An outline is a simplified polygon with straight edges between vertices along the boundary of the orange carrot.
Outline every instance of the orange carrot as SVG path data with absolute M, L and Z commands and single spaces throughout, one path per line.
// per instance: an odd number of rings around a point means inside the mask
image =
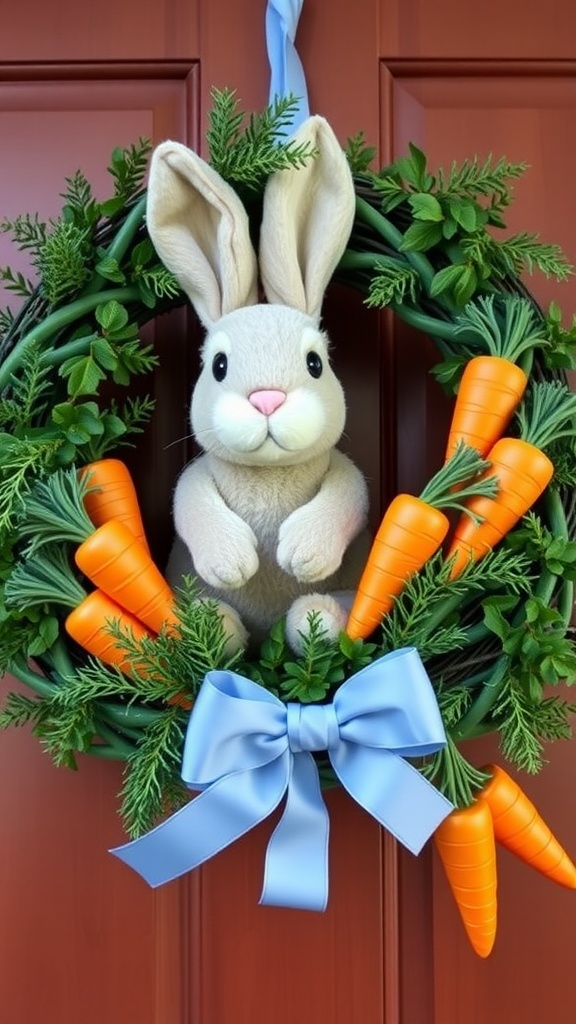
M 487 456 L 492 467 L 484 472 L 484 479 L 496 479 L 500 487 L 495 497 L 477 496 L 467 502 L 467 509 L 479 519 L 475 522 L 471 515 L 462 515 L 457 524 L 452 542 L 447 553 L 447 559 L 454 559 L 450 578 L 455 579 L 471 561 L 478 561 L 503 539 L 506 534 L 531 507 L 546 489 L 554 473 L 553 463 L 538 447 L 518 438 L 500 438 Z
M 174 595 L 143 545 L 131 532 L 125 524 L 113 519 L 96 529 L 76 550 L 75 559 L 77 566 L 90 580 L 123 608 L 130 612 L 155 633 L 159 633 L 165 624 L 174 624 L 178 621 L 174 611 Z
M 87 651 L 106 664 L 118 667 L 121 671 L 128 672 L 129 658 L 120 641 L 111 635 L 108 624 L 113 621 L 117 621 L 124 633 L 131 633 L 136 641 L 152 636 L 137 618 L 129 614 L 100 590 L 95 590 L 86 596 L 66 618 L 65 627 L 69 635 Z
M 446 459 L 452 455 L 459 442 L 463 441 L 485 456 L 504 432 L 526 389 L 528 378 L 522 369 L 510 360 L 496 355 L 482 355 L 471 359 L 466 366 L 460 382 L 450 428 L 446 451 Z
M 136 491 L 131 475 L 126 465 L 121 460 L 109 458 L 93 462 L 79 470 L 79 480 L 90 487 L 84 498 L 84 505 L 93 524 L 97 527 L 112 519 L 124 522 L 135 536 L 141 541 L 148 551 L 148 545 Z
M 357 590 L 345 630 L 352 639 L 365 638 L 378 626 L 384 615 L 388 613 L 410 577 L 421 569 L 430 557 L 438 551 L 448 531 L 449 521 L 441 508 L 454 508 L 464 511 L 466 499 L 481 494 L 495 493 L 496 485 L 494 481 L 481 479 L 481 474 L 488 466 L 475 449 L 461 442 L 453 455 L 428 482 L 418 498 L 409 494 L 400 494 L 391 503 L 385 514 L 375 539 Z M 454 488 L 460 484 L 464 485 L 455 497 Z
M 473 948 L 478 955 L 484 958 L 490 954 L 495 941 L 497 925 L 497 880 L 494 832 L 491 814 L 487 802 L 479 799 L 465 809 L 456 809 L 444 820 L 434 834 L 434 841 L 466 931 Z
M 352 639 L 365 638 L 378 626 L 382 618 L 392 607 L 396 596 L 402 591 L 408 578 L 420 569 L 440 547 L 449 528 L 449 521 L 445 514 L 421 499 L 408 494 L 399 494 L 391 503 L 383 519 L 374 541 L 354 599 L 345 630 Z
M 492 776 L 479 795 L 487 804 L 492 815 L 496 840 L 525 862 L 549 878 L 568 888 L 576 889 L 576 868 L 532 803 L 516 782 L 500 766 L 488 765 L 481 770 Z

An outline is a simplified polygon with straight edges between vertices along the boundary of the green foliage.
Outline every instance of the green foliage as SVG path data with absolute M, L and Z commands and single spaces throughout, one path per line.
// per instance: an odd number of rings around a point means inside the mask
M 396 260 L 381 257 L 375 262 L 374 275 L 371 279 L 366 300 L 366 306 L 380 308 L 396 304 L 400 305 L 408 299 L 415 304 L 420 290 L 420 279 L 416 271 Z
M 554 696 L 535 701 L 530 698 L 521 682 L 511 676 L 493 711 L 493 721 L 500 735 L 500 747 L 504 757 L 519 769 L 535 774 L 542 768 L 543 760 L 544 742 L 569 738 L 573 735 L 569 719 L 576 709 L 576 706 L 561 698 Z
M 499 638 L 503 652 L 508 656 L 511 676 L 515 679 L 518 687 L 532 704 L 542 701 L 544 687 L 557 684 L 563 681 L 576 681 L 576 651 L 572 639 L 566 635 L 565 624 L 560 613 L 534 594 L 523 603 L 520 615 L 516 615 L 511 622 L 507 613 L 509 609 L 508 598 L 504 596 L 492 596 L 483 601 L 484 621 L 489 630 Z
M 360 175 L 367 172 L 376 155 L 376 148 L 366 143 L 364 131 L 360 131 L 355 136 L 347 138 L 344 150 L 346 156 L 351 170 L 354 175 Z
M 55 306 L 67 296 L 76 292 L 90 279 L 89 261 L 92 254 L 92 243 L 89 229 L 80 228 L 74 223 L 61 220 L 54 227 L 39 250 L 37 257 L 34 262 L 42 280 L 42 290 L 50 305 Z
M 552 574 L 568 580 L 576 580 L 576 542 L 563 535 L 555 535 L 534 512 L 529 511 L 523 519 L 520 527 L 507 537 L 507 544 L 512 550 L 521 551 L 532 561 L 544 565 L 547 571 Z
M 242 193 L 243 189 L 250 193 L 260 193 L 270 174 L 281 169 L 301 166 L 316 155 L 314 148 L 307 143 L 296 143 L 287 139 L 285 134 L 290 125 L 298 103 L 298 98 L 293 96 L 277 97 L 261 114 L 251 114 L 247 120 L 233 91 L 213 89 L 212 95 L 213 102 L 206 137 L 211 163 L 215 170 Z
M 112 152 L 108 169 L 114 183 L 114 200 L 103 204 L 103 214 L 110 216 L 124 205 L 129 203 L 138 193 L 143 186 L 151 148 L 151 139 L 141 136 L 138 141 L 124 148 L 116 147 Z
M 179 808 L 188 800 L 189 794 L 179 777 L 184 731 L 184 716 L 178 708 L 170 708 L 146 729 L 133 752 L 128 759 L 124 774 L 124 781 L 121 793 L 122 800 L 121 813 L 128 834 L 133 837 L 140 835 L 154 825 L 160 817 Z
M 375 191 L 381 198 L 383 212 L 387 214 L 401 207 L 410 213 L 410 221 L 397 248 L 404 253 L 429 253 L 436 249 L 442 257 L 434 273 L 430 294 L 459 308 L 465 305 L 478 291 L 535 269 L 563 281 L 573 272 L 559 246 L 542 243 L 537 235 L 525 232 L 497 241 L 488 228 L 506 228 L 502 215 L 511 200 L 511 184 L 525 172 L 526 164 L 513 164 L 502 158 L 495 162 L 489 157 L 483 163 L 477 157 L 452 166 L 448 172 L 439 169 L 435 174 L 430 172 L 425 154 L 414 144 L 409 145 L 409 154 L 371 177 Z
M 576 315 L 573 316 L 570 328 L 564 328 L 562 321 L 562 313 L 560 308 L 555 302 L 551 302 L 545 319 L 548 344 L 544 353 L 544 366 L 549 369 L 564 369 L 568 370 L 576 368 Z
M 41 352 L 37 346 L 31 346 L 23 357 L 20 374 L 13 378 L 11 393 L 0 400 L 0 427 L 16 436 L 21 438 L 31 431 L 49 409 L 51 392 L 53 385 L 48 367 L 42 365 Z

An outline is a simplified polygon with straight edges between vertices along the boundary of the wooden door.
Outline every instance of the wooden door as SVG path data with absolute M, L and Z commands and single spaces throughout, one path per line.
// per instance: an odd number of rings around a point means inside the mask
M 77 774 L 53 768 L 35 740 L 22 730 L 0 736 L 0 760 L 4 781 L 0 791 L 0 988 L 5 1024 L 94 1024 L 104 1018 L 116 1024 L 466 1024 L 551 1021 L 572 1024 L 574 1013 L 569 981 L 573 897 L 500 856 L 500 935 L 491 960 L 478 961 L 468 947 L 450 897 L 429 849 L 417 859 L 401 851 L 340 791 L 328 795 L 332 823 L 330 908 L 324 915 L 257 907 L 268 822 L 191 877 L 152 892 L 105 851 L 123 838 L 116 813 L 122 766 L 82 758 Z M 424 147 L 434 164 L 490 152 L 530 163 L 532 169 L 518 188 L 509 227 L 533 229 L 574 255 L 570 175 L 574 146 L 571 128 L 574 88 L 570 0 L 540 4 L 487 0 L 481 11 L 468 0 L 356 0 L 306 0 L 298 34 L 313 110 L 327 115 L 342 139 L 362 128 L 379 147 L 382 164 L 405 151 L 409 139 Z M 61 0 L 42 5 L 24 0 L 5 18 L 0 45 L 0 213 L 8 216 L 36 208 L 45 217 L 57 212 L 61 178 L 81 166 L 100 190 L 110 149 L 147 134 L 157 141 L 170 134 L 200 148 L 211 86 L 236 88 L 244 107 L 256 110 L 266 102 L 268 74 L 264 40 L 264 0 L 141 0 L 71 9 Z M 432 358 L 426 340 L 366 310 L 357 296 L 333 289 L 325 310 L 350 406 L 349 447 L 371 479 L 375 520 L 381 496 L 418 485 L 439 456 L 444 435 L 443 412 L 427 372 Z M 168 493 L 187 452 L 165 446 L 184 433 L 191 324 L 181 316 L 154 329 L 163 364 L 154 384 L 161 411 L 142 458 L 139 482 L 146 511 L 160 549 L 169 535 Z M 576 760 L 574 744 L 555 745 L 543 775 L 524 783 L 569 850 L 576 853 L 576 826 L 570 810 L 570 776 Z M 554 294 L 571 317 L 576 291 L 571 283 L 559 288 L 539 279 L 532 287 L 544 303 Z M 471 754 L 479 765 L 495 752 L 489 742 Z M 158 509 L 158 489 L 166 493 L 166 506 Z

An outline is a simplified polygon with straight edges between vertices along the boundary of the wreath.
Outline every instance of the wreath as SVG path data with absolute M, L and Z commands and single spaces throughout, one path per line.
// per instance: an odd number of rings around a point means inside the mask
M 572 271 L 560 250 L 528 232 L 498 238 L 515 181 L 526 165 L 477 158 L 431 173 L 424 152 L 411 144 L 408 155 L 378 171 L 371 170 L 374 154 L 360 133 L 345 144 L 358 196 L 354 228 L 334 278 L 361 292 L 368 306 L 388 309 L 433 340 L 439 356 L 433 375 L 455 405 L 446 461 L 415 500 L 447 525 L 444 507 L 463 512 L 449 548 L 437 537 L 388 603 L 377 597 L 375 627 L 350 629 L 330 644 L 314 620 L 298 657 L 287 647 L 283 621 L 275 625 L 255 656 L 228 652 L 224 629 L 213 602 L 197 600 L 197 584 L 189 578 L 175 598 L 151 560 L 151 613 L 144 626 L 127 599 L 121 613 L 93 583 L 91 559 L 101 559 L 100 526 L 120 518 L 147 545 L 133 483 L 119 452 L 144 430 L 153 413 L 153 401 L 127 392 L 136 375 L 153 372 L 159 357 L 138 335 L 147 320 L 186 302 L 176 282 L 159 260 L 145 230 L 145 177 L 150 149 L 147 139 L 111 154 L 112 198 L 99 203 L 81 170 L 67 180 L 61 216 L 48 224 L 28 213 L 1 225 L 30 256 L 38 284 L 7 267 L 0 270 L 5 287 L 23 298 L 18 313 L 0 312 L 0 527 L 3 591 L 0 627 L 0 666 L 34 693 L 10 692 L 0 713 L 1 727 L 29 725 L 57 764 L 75 767 L 77 752 L 125 761 L 121 814 L 128 835 L 138 837 L 189 799 L 180 772 L 188 715 L 207 673 L 232 669 L 285 703 L 322 704 L 332 699 L 346 680 L 393 652 L 415 647 L 431 680 L 446 735 L 446 745 L 412 763 L 456 808 L 434 836 L 471 940 L 479 955 L 488 955 L 496 925 L 483 926 L 461 906 L 450 851 L 456 834 L 465 845 L 497 839 L 566 886 L 576 887 L 576 871 L 532 807 L 528 811 L 548 837 L 546 855 L 523 849 L 502 792 L 511 784 L 515 812 L 528 801 L 502 768 L 472 766 L 459 746 L 465 739 L 496 732 L 503 760 L 522 771 L 539 772 L 546 741 L 570 737 L 572 707 L 560 686 L 576 677 L 576 658 L 570 625 L 576 569 L 576 398 L 569 390 L 565 372 L 576 365 L 576 322 L 568 330 L 555 303 L 544 313 L 522 282 L 527 270 L 564 280 Z M 210 163 L 239 193 L 257 233 L 264 185 L 271 172 L 313 157 L 285 138 L 295 101 L 290 96 L 247 118 L 233 92 L 215 90 L 207 135 Z M 398 495 L 384 516 L 379 541 L 392 508 L 401 526 L 410 512 Z M 324 787 L 337 782 L 328 759 L 315 757 Z M 415 526 L 414 547 L 419 546 L 424 526 Z

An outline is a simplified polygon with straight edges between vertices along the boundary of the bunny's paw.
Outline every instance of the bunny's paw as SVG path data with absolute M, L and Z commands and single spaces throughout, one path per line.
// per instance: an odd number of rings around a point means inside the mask
M 194 553 L 194 562 L 197 574 L 210 586 L 232 590 L 242 587 L 257 571 L 259 564 L 256 538 L 250 527 L 241 520 L 227 524 L 226 530 L 221 533 L 208 550 L 208 545 L 202 545 L 202 549 Z
M 342 545 L 338 544 L 328 530 L 319 531 L 316 521 L 313 528 L 308 529 L 305 521 L 294 513 L 280 526 L 277 559 L 279 566 L 300 581 L 307 583 L 325 579 L 334 573 L 340 566 L 343 555 Z

